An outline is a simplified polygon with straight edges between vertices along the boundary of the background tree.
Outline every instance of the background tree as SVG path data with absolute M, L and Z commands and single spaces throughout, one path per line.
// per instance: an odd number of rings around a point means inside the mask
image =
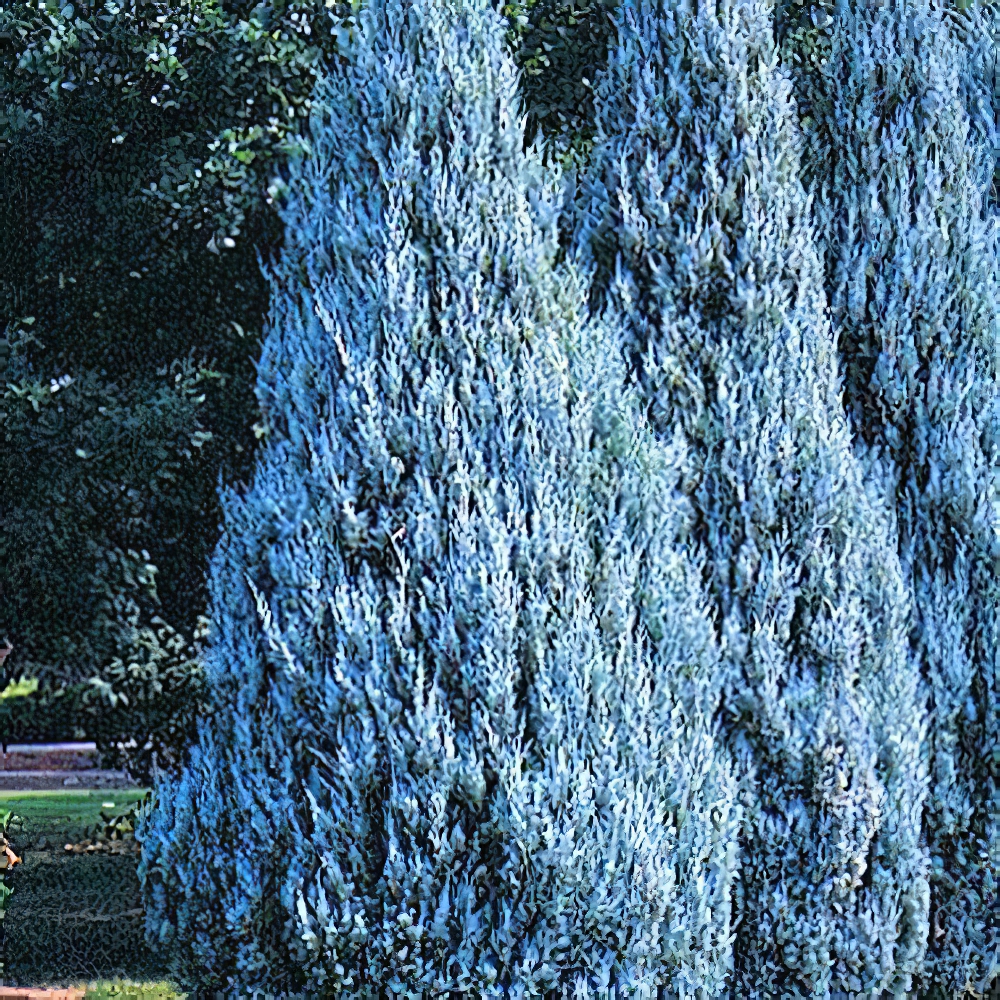
M 684 5 L 626 3 L 618 16 L 606 73 L 599 78 L 592 204 L 582 223 L 581 252 L 593 257 L 630 322 L 632 358 L 655 424 L 668 433 L 680 423 L 694 447 L 689 490 L 696 512 L 694 536 L 707 551 L 715 616 L 740 685 L 728 688 L 722 726 L 746 765 L 746 807 L 734 974 L 740 991 L 811 996 L 833 990 L 905 989 L 919 966 L 927 934 L 927 858 L 920 842 L 920 810 L 927 783 L 919 756 L 924 716 L 905 642 L 910 603 L 898 562 L 893 514 L 876 488 L 867 490 L 840 402 L 836 347 L 828 316 L 821 254 L 800 174 L 801 136 L 788 73 L 779 65 L 772 8 L 762 2 Z
M 646 430 L 622 368 L 620 327 L 586 316 L 587 281 L 559 260 L 557 187 L 537 148 L 525 151 L 516 74 L 501 18 L 485 3 L 371 3 L 361 12 L 346 63 L 321 88 L 313 107 L 311 155 L 292 184 L 284 255 L 272 274 L 272 311 L 257 382 L 267 439 L 249 492 L 226 494 L 226 526 L 211 576 L 215 632 L 206 659 L 215 702 L 178 787 L 164 786 L 142 832 L 150 927 L 184 957 L 176 972 L 200 985 L 345 990 L 364 996 L 403 991 L 538 989 L 620 981 L 718 991 L 731 962 L 730 892 L 738 819 L 732 770 L 710 731 L 723 679 L 695 558 L 686 543 L 687 505 L 675 489 L 684 447 L 662 447 Z
M 923 826 L 931 857 L 931 930 L 922 986 L 949 995 L 972 986 L 983 991 L 996 978 L 1000 956 L 997 932 L 998 785 L 997 562 L 1000 552 L 995 504 L 998 419 L 996 221 L 989 203 L 994 164 L 992 81 L 985 73 L 993 15 L 988 7 L 959 11 L 938 3 L 838 4 L 831 33 L 824 135 L 829 137 L 826 181 L 832 299 L 845 373 L 845 403 L 855 435 L 871 455 L 898 510 L 899 551 L 916 610 L 908 644 L 922 676 L 931 716 L 925 749 L 931 778 Z
M 0 12 L 0 327 L 6 331 L 0 412 L 0 624 L 18 645 L 7 665 L 9 675 L 32 674 L 43 683 L 34 705 L 11 716 L 7 738 L 95 736 L 104 748 L 135 742 L 124 758 L 140 775 L 148 773 L 153 748 L 165 764 L 183 751 L 200 704 L 196 633 L 206 600 L 204 577 L 219 518 L 216 485 L 246 476 L 255 441 L 253 371 L 267 295 L 255 252 L 279 243 L 281 227 L 268 204 L 280 190 L 280 163 L 292 147 L 323 52 L 334 50 L 343 12 L 312 4 L 229 6 L 214 4 L 4 4 Z

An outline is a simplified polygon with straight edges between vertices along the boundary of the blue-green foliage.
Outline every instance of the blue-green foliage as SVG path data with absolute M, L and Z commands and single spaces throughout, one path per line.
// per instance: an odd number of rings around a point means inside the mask
M 822 254 L 812 220 L 811 198 L 801 185 L 801 137 L 788 72 L 778 63 L 771 6 L 758 0 L 714 4 L 625 3 L 619 15 L 607 73 L 598 83 L 595 166 L 578 249 L 612 277 L 610 297 L 630 319 L 632 354 L 656 424 L 670 435 L 681 425 L 692 444 L 691 496 L 696 513 L 695 536 L 710 555 L 709 581 L 735 684 L 726 692 L 724 724 L 732 745 L 746 765 L 748 809 L 743 833 L 734 983 L 741 995 L 824 996 L 833 990 L 907 989 L 920 963 L 927 936 L 927 854 L 920 841 L 920 811 L 927 784 L 920 753 L 924 721 L 916 671 L 905 650 L 910 600 L 899 565 L 894 512 L 854 451 L 841 403 L 836 345 L 828 314 Z
M 682 482 L 688 473 L 687 445 L 646 427 L 640 393 L 629 387 L 618 315 L 587 316 L 588 277 L 560 260 L 558 184 L 536 147 L 525 151 L 514 64 L 504 44 L 504 21 L 482 0 L 393 0 L 368 4 L 356 18 L 347 58 L 321 85 L 312 108 L 312 151 L 291 182 L 285 254 L 271 270 L 272 310 L 257 383 L 267 437 L 251 489 L 226 495 L 226 527 L 211 570 L 214 633 L 205 661 L 216 702 L 179 784 L 164 788 L 142 833 L 150 931 L 175 945 L 180 976 L 202 987 L 261 986 L 312 995 L 321 989 L 357 996 L 424 995 L 467 989 L 478 995 L 530 995 L 563 985 L 586 991 L 609 984 L 718 994 L 732 965 L 731 899 L 740 818 L 734 765 L 713 727 L 727 674 L 701 583 L 704 575 Z
M 833 27 L 827 83 L 832 144 L 826 206 L 829 221 L 832 300 L 844 359 L 845 400 L 857 437 L 880 456 L 887 490 L 899 510 L 900 552 L 915 611 L 911 640 L 914 659 L 922 674 L 931 717 L 926 748 L 931 779 L 923 823 L 932 863 L 929 939 L 924 982 L 952 994 L 970 985 L 984 991 L 1000 969 L 997 900 L 1000 745 L 997 658 L 999 525 L 995 503 L 998 436 L 997 279 L 996 221 L 988 207 L 993 170 L 992 81 L 983 78 L 993 11 L 977 7 L 961 13 L 940 2 L 839 5 Z
M 225 495 L 226 524 L 211 570 L 213 629 L 205 664 L 215 703 L 178 785 L 164 787 L 142 833 L 150 931 L 174 945 L 180 975 L 197 987 L 263 987 L 293 994 L 530 996 L 568 988 L 585 997 L 613 982 L 635 993 L 795 997 L 983 989 L 996 974 L 997 734 L 995 233 L 985 205 L 991 177 L 983 77 L 984 16 L 918 4 L 840 4 L 796 79 L 809 90 L 804 127 L 768 0 L 627 0 L 615 17 L 606 67 L 596 76 L 594 162 L 568 207 L 539 147 L 527 148 L 504 22 L 483 0 L 371 0 L 344 28 L 341 60 L 323 79 L 312 106 L 310 155 L 291 173 L 283 257 L 268 268 L 273 303 L 256 385 L 265 438 L 252 487 Z M 569 255 L 558 244 L 567 227 L 578 237 Z

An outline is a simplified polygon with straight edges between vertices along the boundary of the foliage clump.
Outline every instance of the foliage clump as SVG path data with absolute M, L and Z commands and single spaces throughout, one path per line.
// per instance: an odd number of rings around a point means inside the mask
M 678 487 L 686 446 L 651 434 L 625 372 L 618 315 L 588 316 L 586 276 L 560 259 L 558 183 L 536 147 L 525 149 L 514 62 L 504 42 L 505 24 L 487 3 L 417 0 L 367 5 L 345 65 L 322 84 L 313 106 L 311 156 L 291 185 L 285 253 L 272 271 L 272 311 L 257 380 L 267 440 L 250 490 L 226 496 L 226 527 L 211 574 L 215 634 L 205 658 L 217 708 L 205 721 L 179 785 L 163 791 L 141 834 L 150 930 L 184 956 L 179 971 L 204 988 L 263 986 L 375 996 L 389 988 L 416 992 L 595 989 L 616 981 L 642 989 L 719 990 L 732 960 L 731 902 L 739 815 L 734 767 L 713 729 L 724 672 L 701 586 L 700 554 L 688 541 L 689 506 Z
M 919 820 L 928 781 L 921 753 L 925 722 L 918 670 L 906 653 L 911 596 L 901 565 L 894 498 L 875 464 L 859 461 L 841 401 L 837 345 L 827 303 L 822 241 L 801 171 L 803 141 L 790 75 L 779 61 L 773 6 L 759 2 L 681 6 L 653 3 L 623 4 L 606 74 L 599 81 L 591 199 L 580 233 L 580 252 L 609 277 L 609 297 L 629 319 L 631 356 L 655 425 L 671 436 L 680 425 L 693 445 L 689 489 L 695 513 L 694 536 L 709 555 L 707 580 L 735 683 L 727 692 L 723 729 L 746 770 L 747 795 L 733 976 L 740 992 L 808 996 L 909 987 L 920 967 L 927 936 L 928 859 Z
M 997 884 L 1000 843 L 1000 694 L 997 670 L 1000 534 L 996 505 L 998 447 L 1000 443 L 1000 370 L 998 364 L 997 218 L 990 200 L 996 141 L 992 90 L 993 10 L 978 7 L 962 12 L 944 4 L 837 4 L 827 73 L 829 142 L 824 205 L 829 243 L 828 283 L 844 373 L 844 401 L 860 454 L 870 456 L 898 513 L 900 558 L 915 610 L 906 648 L 919 676 L 929 715 L 925 749 L 930 781 L 921 816 L 930 865 L 929 930 L 922 972 L 927 989 L 985 991 L 1000 969 Z

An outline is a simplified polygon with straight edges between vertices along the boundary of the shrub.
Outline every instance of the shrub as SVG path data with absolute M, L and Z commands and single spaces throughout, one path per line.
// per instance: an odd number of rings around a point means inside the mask
M 637 395 L 627 388 L 617 319 L 588 319 L 584 276 L 559 261 L 557 188 L 536 147 L 525 151 L 514 64 L 504 45 L 504 22 L 484 3 L 419 2 L 371 4 L 359 14 L 347 62 L 321 87 L 313 106 L 312 155 L 292 184 L 284 258 L 271 272 L 272 314 L 257 377 L 266 440 L 250 491 L 226 494 L 226 527 L 211 571 L 214 632 L 205 660 L 215 701 L 178 786 L 162 785 L 154 813 L 140 829 L 150 930 L 182 955 L 176 970 L 199 986 L 344 991 L 360 996 L 454 990 L 484 992 L 621 985 L 718 990 L 731 961 L 730 900 L 739 813 L 732 767 L 711 728 L 724 680 L 678 480 L 686 462 L 683 443 L 660 442 L 645 428 Z
M 845 402 L 856 436 L 880 461 L 887 491 L 899 511 L 900 553 L 915 612 L 908 642 L 930 710 L 926 747 L 931 782 L 922 819 L 931 862 L 930 930 L 923 972 L 923 989 L 985 991 L 1000 967 L 996 912 L 1000 714 L 996 666 L 1000 533 L 995 505 L 998 417 L 996 220 L 989 204 L 995 145 L 991 82 L 983 67 L 993 49 L 991 9 L 977 7 L 962 13 L 939 3 L 872 5 L 837 5 L 826 77 L 830 150 L 827 179 L 832 299 L 845 371 Z
M 735 949 L 735 983 L 740 993 L 791 996 L 906 988 L 927 940 L 927 857 L 920 841 L 919 811 L 927 785 L 919 750 L 925 717 L 905 645 L 910 599 L 898 561 L 894 513 L 874 481 L 866 484 L 840 403 L 836 344 L 829 321 L 821 254 L 800 172 L 801 139 L 789 76 L 778 61 L 772 9 L 761 2 L 712 5 L 625 4 L 618 17 L 607 70 L 598 82 L 595 163 L 580 248 L 610 279 L 610 297 L 630 318 L 632 360 L 657 425 L 667 434 L 681 424 L 693 446 L 689 491 L 696 511 L 695 536 L 709 554 L 708 581 L 732 676 L 724 701 L 724 730 L 746 767 L 747 791 Z

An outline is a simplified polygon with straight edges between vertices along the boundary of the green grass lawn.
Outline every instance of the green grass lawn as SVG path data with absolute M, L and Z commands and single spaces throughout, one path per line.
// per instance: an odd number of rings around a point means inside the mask
M 31 839 L 41 835 L 66 841 L 81 838 L 85 829 L 99 823 L 101 810 L 119 814 L 144 797 L 145 789 L 111 790 L 85 790 L 67 789 L 55 791 L 0 791 L 0 813 L 9 810 L 15 815 L 23 818 L 25 830 L 30 830 Z M 15 824 L 10 833 L 16 845 L 18 839 L 19 825 Z
M 136 983 L 129 981 L 119 980 L 87 984 L 86 1000 L 185 1000 L 187 994 L 181 992 L 173 985 L 165 982 L 155 983 Z

